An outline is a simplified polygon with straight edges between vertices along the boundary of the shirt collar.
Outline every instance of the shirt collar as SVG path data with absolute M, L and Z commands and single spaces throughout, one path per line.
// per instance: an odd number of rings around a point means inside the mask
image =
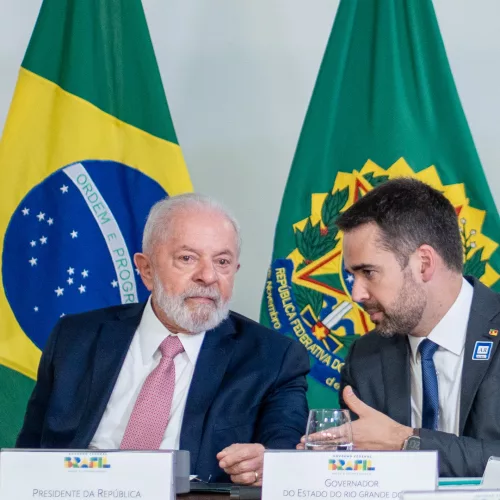
M 154 357 L 157 352 L 159 353 L 159 347 L 162 341 L 167 337 L 174 334 L 167 329 L 161 322 L 156 315 L 153 310 L 150 296 L 145 307 L 140 323 L 137 330 L 141 352 L 142 359 L 145 365 Z M 195 365 L 205 336 L 205 332 L 197 334 L 189 334 L 179 333 L 177 335 L 182 344 L 190 362 Z
M 456 355 L 460 355 L 464 347 L 465 343 L 467 328 L 472 301 L 474 288 L 468 281 L 463 278 L 460 292 L 454 303 L 440 321 L 429 334 L 427 337 L 434 342 L 440 347 Z M 413 361 L 416 363 L 419 343 L 426 337 L 416 337 L 409 335 L 408 337 L 411 349 Z

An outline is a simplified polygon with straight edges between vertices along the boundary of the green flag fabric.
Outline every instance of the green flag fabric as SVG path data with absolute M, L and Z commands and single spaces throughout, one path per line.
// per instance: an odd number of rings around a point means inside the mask
M 385 180 L 400 176 L 415 177 L 441 190 L 455 206 L 463 238 L 465 273 L 479 277 L 488 286 L 499 289 L 500 255 L 497 249 L 500 238 L 500 220 L 476 151 L 460 102 L 447 59 L 431 0 L 341 0 L 303 126 L 283 198 L 275 235 L 273 254 L 262 302 L 261 321 L 273 329 L 299 340 L 309 351 L 311 362 L 308 398 L 311 407 L 335 407 L 338 403 L 339 376 L 346 354 L 353 340 L 373 329 L 369 318 L 351 298 L 352 278 L 342 267 L 342 236 L 335 227 L 335 218 L 360 197 Z

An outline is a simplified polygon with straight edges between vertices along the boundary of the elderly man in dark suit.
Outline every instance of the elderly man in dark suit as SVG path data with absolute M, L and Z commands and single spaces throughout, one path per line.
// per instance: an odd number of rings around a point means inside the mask
M 440 192 L 416 180 L 403 178 L 390 181 L 377 187 L 342 214 L 337 223 L 344 234 L 343 247 L 345 267 L 354 277 L 353 297 L 370 315 L 376 330 L 356 341 L 351 348 L 342 371 L 343 404 L 359 417 L 352 425 L 356 448 L 389 450 L 406 449 L 438 450 L 441 476 L 481 476 L 490 455 L 500 456 L 500 355 L 497 350 L 500 321 L 500 296 L 473 278 L 463 279 L 463 245 L 454 208 Z
M 303 433 L 307 421 L 306 380 L 309 364 L 307 353 L 301 345 L 229 310 L 235 274 L 239 267 L 240 242 L 238 225 L 232 216 L 214 200 L 197 194 L 185 194 L 160 201 L 152 209 L 144 230 L 143 253 L 135 254 L 134 261 L 151 296 L 147 303 L 124 305 L 62 318 L 53 331 L 42 356 L 37 381 L 17 443 L 17 447 L 32 448 L 157 449 L 161 448 L 190 450 L 191 472 L 205 480 L 261 485 L 264 448 L 292 448 Z

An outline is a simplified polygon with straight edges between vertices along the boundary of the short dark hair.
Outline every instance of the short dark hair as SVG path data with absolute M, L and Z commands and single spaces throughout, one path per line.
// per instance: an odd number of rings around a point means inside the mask
M 463 247 L 456 212 L 449 200 L 439 191 L 425 183 L 412 178 L 396 178 L 379 185 L 360 199 L 339 216 L 335 223 L 341 231 L 348 232 L 366 223 L 375 223 L 381 231 L 383 247 L 394 253 L 403 269 L 407 266 L 410 255 L 423 244 L 427 244 L 434 248 L 446 264 L 449 269 L 462 273 L 463 267 Z

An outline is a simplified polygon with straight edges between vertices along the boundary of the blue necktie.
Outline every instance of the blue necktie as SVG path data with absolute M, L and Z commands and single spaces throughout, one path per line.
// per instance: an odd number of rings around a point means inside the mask
M 421 358 L 423 393 L 422 418 L 422 428 L 433 430 L 438 430 L 438 425 L 439 408 L 438 383 L 437 376 L 433 356 L 439 345 L 428 339 L 424 339 L 419 345 L 418 349 L 420 353 Z

